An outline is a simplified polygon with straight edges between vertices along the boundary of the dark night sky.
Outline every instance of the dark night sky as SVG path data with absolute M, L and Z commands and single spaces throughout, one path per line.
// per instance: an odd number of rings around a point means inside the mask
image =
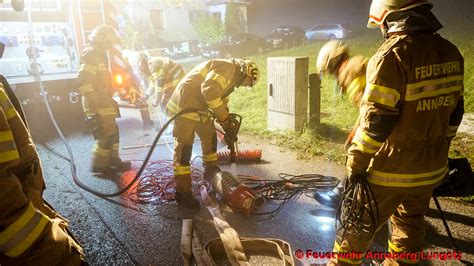
M 248 0 L 253 4 L 248 7 L 249 31 L 261 35 L 269 33 L 272 28 L 279 25 L 299 25 L 306 29 L 316 24 L 333 22 L 344 23 L 350 23 L 354 29 L 364 28 L 366 24 L 370 4 L 371 0 Z M 431 0 L 434 5 L 433 11 L 445 27 L 445 30 L 466 30 L 473 33 L 474 18 L 470 18 L 474 15 L 474 0 Z

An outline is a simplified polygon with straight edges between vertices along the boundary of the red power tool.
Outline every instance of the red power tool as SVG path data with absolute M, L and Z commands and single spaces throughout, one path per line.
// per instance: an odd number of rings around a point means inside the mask
M 255 195 L 250 188 L 244 185 L 235 177 L 231 173 L 224 171 L 218 172 L 212 180 L 213 189 L 222 196 L 228 205 L 234 210 L 241 211 L 249 215 L 254 209 L 254 208 L 259 206 L 263 203 L 263 199 Z

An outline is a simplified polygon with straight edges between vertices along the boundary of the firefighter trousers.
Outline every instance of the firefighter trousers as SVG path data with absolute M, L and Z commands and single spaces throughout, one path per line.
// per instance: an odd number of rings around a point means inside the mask
M 203 164 L 205 168 L 215 166 L 217 166 L 217 138 L 212 119 L 206 119 L 202 121 L 196 121 L 181 117 L 175 120 L 173 131 L 174 143 L 175 143 L 173 160 L 174 162 L 174 172 L 177 192 L 184 192 L 191 191 L 192 187 L 191 180 L 191 174 L 190 163 L 195 135 L 195 133 L 199 136 L 201 143 Z
M 386 259 L 383 265 L 411 265 L 416 264 L 419 260 L 419 255 L 414 257 L 414 253 L 422 251 L 425 237 L 425 225 L 424 216 L 429 207 L 429 203 L 434 189 L 438 184 L 410 188 L 396 187 L 388 187 L 370 184 L 376 201 L 378 206 L 379 217 L 378 230 L 389 220 L 392 227 L 392 233 L 388 242 L 388 251 L 396 253 L 407 253 L 409 256 L 402 259 Z M 332 259 L 327 265 L 348 265 L 361 264 L 364 257 L 370 258 L 366 252 L 372 240 L 368 241 L 351 234 L 349 230 L 341 230 L 337 233 L 333 251 L 338 253 L 345 252 L 356 252 L 362 254 L 362 257 Z M 368 219 L 368 217 L 363 217 L 363 219 Z
M 96 140 L 93 150 L 93 156 L 92 161 L 93 167 L 106 167 L 111 165 L 115 161 L 120 160 L 119 153 L 119 134 L 118 127 L 113 116 L 109 116 L 107 117 L 102 117 L 98 123 L 97 128 L 97 132 L 94 136 Z

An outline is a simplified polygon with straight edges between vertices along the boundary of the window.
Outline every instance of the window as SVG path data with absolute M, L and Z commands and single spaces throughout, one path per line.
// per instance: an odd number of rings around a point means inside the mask
M 164 29 L 165 27 L 164 23 L 163 10 L 159 9 L 153 9 L 151 10 L 150 11 L 150 18 L 154 29 Z
M 209 16 L 209 13 L 205 11 L 201 10 L 189 10 L 188 13 L 188 17 L 190 22 L 194 22 L 200 19 L 205 18 L 207 17 L 205 16 Z

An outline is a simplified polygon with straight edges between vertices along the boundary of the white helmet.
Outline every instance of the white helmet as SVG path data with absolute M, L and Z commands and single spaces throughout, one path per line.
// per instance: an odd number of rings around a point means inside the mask
M 331 40 L 324 45 L 320 50 L 317 58 L 316 65 L 317 73 L 325 72 L 326 71 L 332 74 L 336 73 L 339 66 L 343 59 L 349 57 L 349 49 L 347 45 L 343 42 L 339 40 Z
M 384 21 L 388 15 L 395 12 L 407 10 L 419 6 L 426 4 L 432 6 L 432 4 L 427 0 L 372 0 L 369 13 L 369 18 L 367 26 L 369 28 L 376 28 L 380 26 Z

